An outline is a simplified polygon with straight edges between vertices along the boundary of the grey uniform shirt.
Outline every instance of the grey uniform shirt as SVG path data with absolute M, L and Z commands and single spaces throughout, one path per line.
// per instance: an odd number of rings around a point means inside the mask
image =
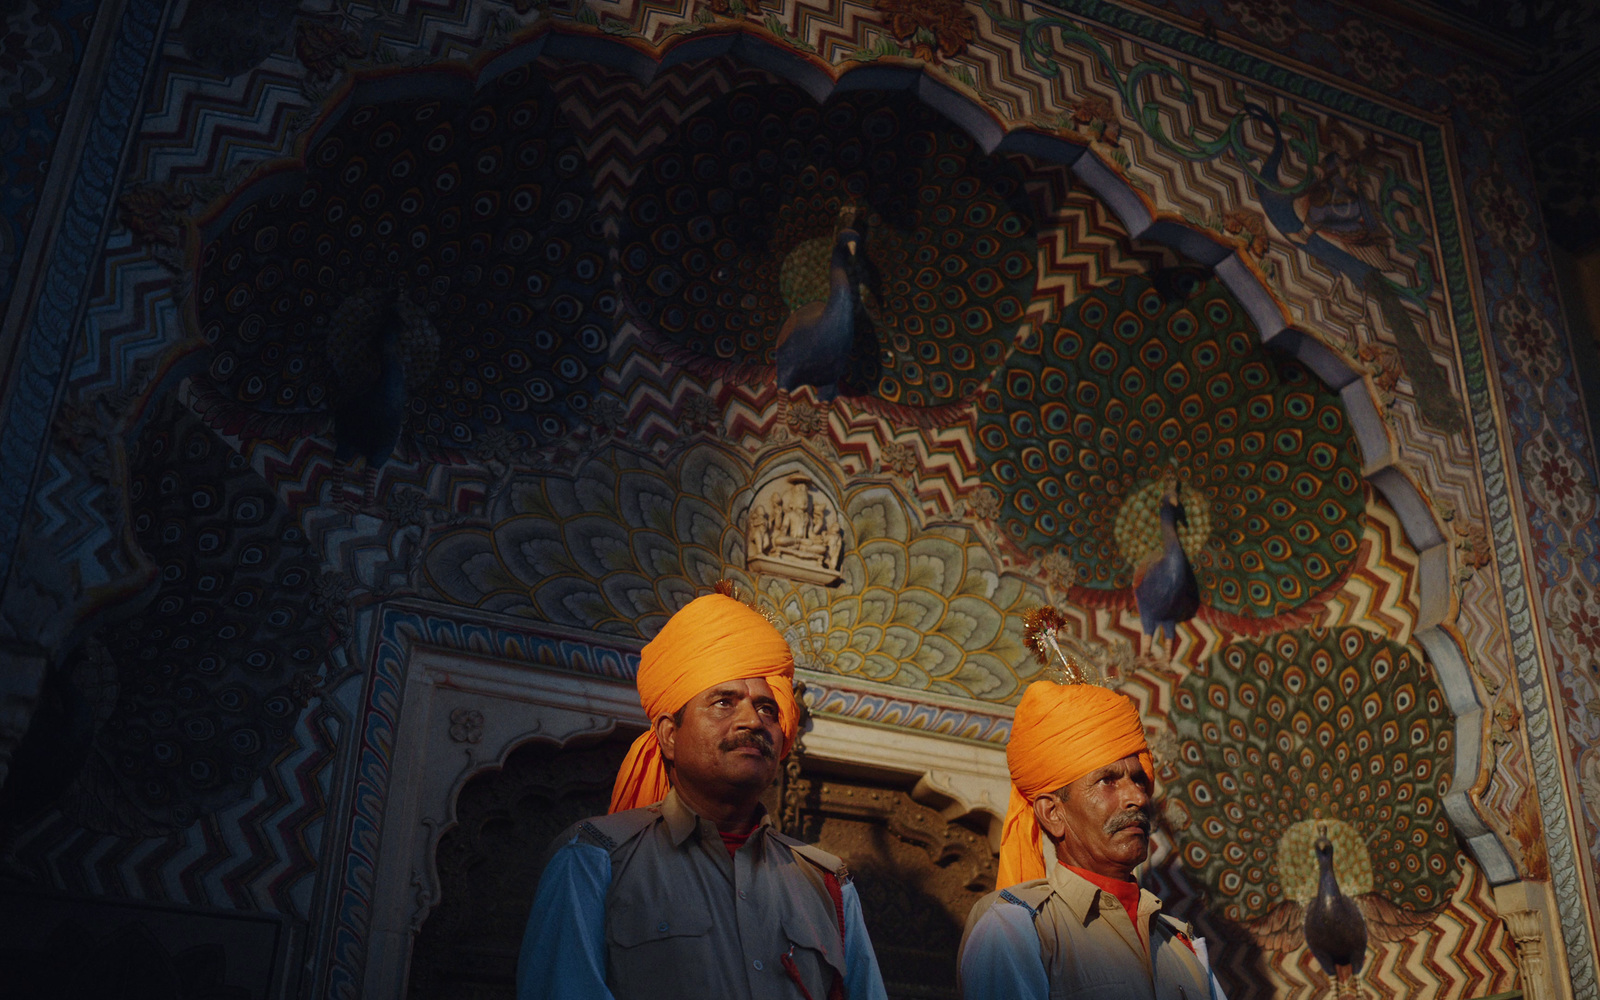
M 969 915 L 961 947 L 960 970 L 964 998 L 972 1000 L 1208 1000 L 1212 995 L 1211 975 L 1180 936 L 1191 937 L 1187 925 L 1160 915 L 1161 900 L 1149 891 L 1141 891 L 1137 929 L 1119 899 L 1063 866 L 1050 864 L 1048 878 L 1023 883 L 980 898 Z
M 672 792 L 658 805 L 583 821 L 559 837 L 538 889 L 519 960 L 518 999 L 607 1000 L 748 997 L 752 1000 L 826 1000 L 836 974 L 842 976 L 849 1000 L 883 1000 L 885 993 L 850 877 L 837 858 L 774 832 L 766 816 L 732 857 L 713 823 L 696 815 Z M 823 874 L 833 874 L 840 883 L 840 902 L 836 906 Z

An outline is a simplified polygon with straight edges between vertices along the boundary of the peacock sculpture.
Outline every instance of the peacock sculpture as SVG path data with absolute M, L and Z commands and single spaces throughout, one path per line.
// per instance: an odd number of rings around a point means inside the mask
M 701 375 L 745 383 L 812 384 L 826 397 L 832 377 L 853 405 L 899 420 L 929 424 L 966 419 L 966 404 L 1004 357 L 1033 292 L 1037 253 L 1035 225 L 1017 164 L 1003 155 L 984 154 L 964 131 L 908 93 L 861 91 L 837 95 L 820 108 L 803 90 L 787 85 L 743 86 L 697 111 L 649 161 L 631 194 L 620 238 L 621 279 L 630 316 L 644 328 L 658 354 Z M 845 230 L 858 233 L 857 248 L 839 258 Z M 816 375 L 797 379 L 801 359 Z
M 1215 279 L 1199 280 L 1186 271 L 1110 279 L 1073 301 L 1058 322 L 1015 352 L 991 387 L 979 396 L 975 442 L 983 473 L 1004 500 L 998 519 L 1007 542 L 1033 557 L 1055 556 L 1073 570 L 1063 583 L 1065 599 L 1081 607 L 1138 609 L 1146 633 L 1169 632 L 1194 615 L 1235 634 L 1260 635 L 1308 624 L 1322 597 L 1336 590 L 1358 551 L 1364 495 L 1354 437 L 1338 396 L 1300 363 L 1263 347 L 1239 303 Z
M 1198 584 L 1178 533 L 1178 526 L 1187 524 L 1187 515 L 1174 490 L 1165 491 L 1160 502 L 1160 549 L 1152 552 L 1133 570 L 1134 594 L 1143 634 L 1147 637 L 1175 639 L 1177 624 L 1194 616 L 1200 605 Z
M 860 233 L 846 227 L 834 238 L 829 264 L 829 284 L 827 298 L 809 302 L 791 313 L 779 331 L 776 346 L 776 371 L 778 387 L 791 391 L 804 384 L 816 387 L 818 398 L 825 401 L 833 399 L 849 370 L 856 329 L 855 318 L 861 306 L 857 283 L 850 278 L 861 241 Z
M 1334 846 L 1327 838 L 1324 824 L 1314 845 L 1318 862 L 1318 888 L 1316 896 L 1304 907 L 1302 931 L 1308 947 L 1324 971 L 1343 983 L 1360 974 L 1365 961 L 1367 948 L 1367 929 L 1361 906 L 1340 891 L 1333 866 Z
M 474 81 L 455 71 L 431 69 L 358 81 L 310 130 L 300 165 L 261 172 L 201 217 L 194 298 L 199 328 L 213 349 L 207 380 L 232 413 L 233 428 L 247 436 L 297 437 L 332 429 L 339 456 L 377 467 L 409 442 L 430 453 L 469 451 L 491 427 L 511 431 L 526 444 L 563 437 L 582 426 L 608 354 L 615 296 L 604 273 L 607 250 L 599 229 L 588 167 L 542 78 L 526 65 Z
M 1418 650 L 1353 627 L 1334 630 L 1300 629 L 1259 641 L 1237 640 L 1198 666 L 1174 691 L 1172 718 L 1178 742 L 1176 759 L 1162 762 L 1160 775 L 1169 795 L 1164 814 L 1190 882 L 1204 886 L 1206 906 L 1247 930 L 1260 948 L 1289 951 L 1306 944 L 1329 975 L 1344 979 L 1361 971 L 1367 941 L 1392 942 L 1414 935 L 1447 904 L 1458 879 L 1458 850 L 1443 807 L 1453 756 L 1452 719 L 1433 674 Z

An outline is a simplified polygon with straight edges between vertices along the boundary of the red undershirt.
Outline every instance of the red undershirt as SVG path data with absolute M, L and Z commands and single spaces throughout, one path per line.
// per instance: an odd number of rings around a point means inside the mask
M 1137 882 L 1114 879 L 1089 870 L 1069 865 L 1068 869 L 1089 881 L 1100 889 L 1111 893 L 1121 902 L 1128 914 L 1132 923 L 1140 937 L 1141 941 L 1145 940 L 1138 917 L 1138 913 L 1141 891 Z
M 719 831 L 722 841 L 732 857 L 739 848 L 745 844 L 752 833 L 753 829 L 742 834 Z
M 1088 870 L 1069 865 L 1065 867 L 1089 881 L 1097 887 L 1114 895 L 1123 905 L 1142 940 L 1148 945 L 1137 916 L 1141 893 L 1137 882 L 1115 880 Z M 1180 933 L 1175 936 L 1194 953 L 1196 946 L 1184 935 Z

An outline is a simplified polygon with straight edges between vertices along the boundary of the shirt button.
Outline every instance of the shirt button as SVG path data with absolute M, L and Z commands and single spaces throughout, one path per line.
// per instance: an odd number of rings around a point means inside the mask
M 739 890 L 738 895 L 740 899 L 747 899 L 747 891 L 743 890 Z
M 753 962 L 754 969 L 757 971 L 762 971 L 764 968 L 763 962 L 758 959 Z
M 658 931 L 663 933 L 669 930 L 669 924 L 664 921 L 660 923 L 656 926 Z

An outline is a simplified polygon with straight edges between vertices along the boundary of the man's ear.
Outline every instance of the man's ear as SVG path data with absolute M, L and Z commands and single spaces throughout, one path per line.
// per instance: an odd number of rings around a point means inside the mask
M 1060 840 L 1065 834 L 1068 822 L 1063 805 L 1053 794 L 1045 794 L 1037 797 L 1032 805 L 1039 827 L 1054 841 Z
M 663 759 L 669 763 L 675 762 L 675 740 L 678 727 L 671 715 L 662 715 L 655 720 L 652 727 Z

